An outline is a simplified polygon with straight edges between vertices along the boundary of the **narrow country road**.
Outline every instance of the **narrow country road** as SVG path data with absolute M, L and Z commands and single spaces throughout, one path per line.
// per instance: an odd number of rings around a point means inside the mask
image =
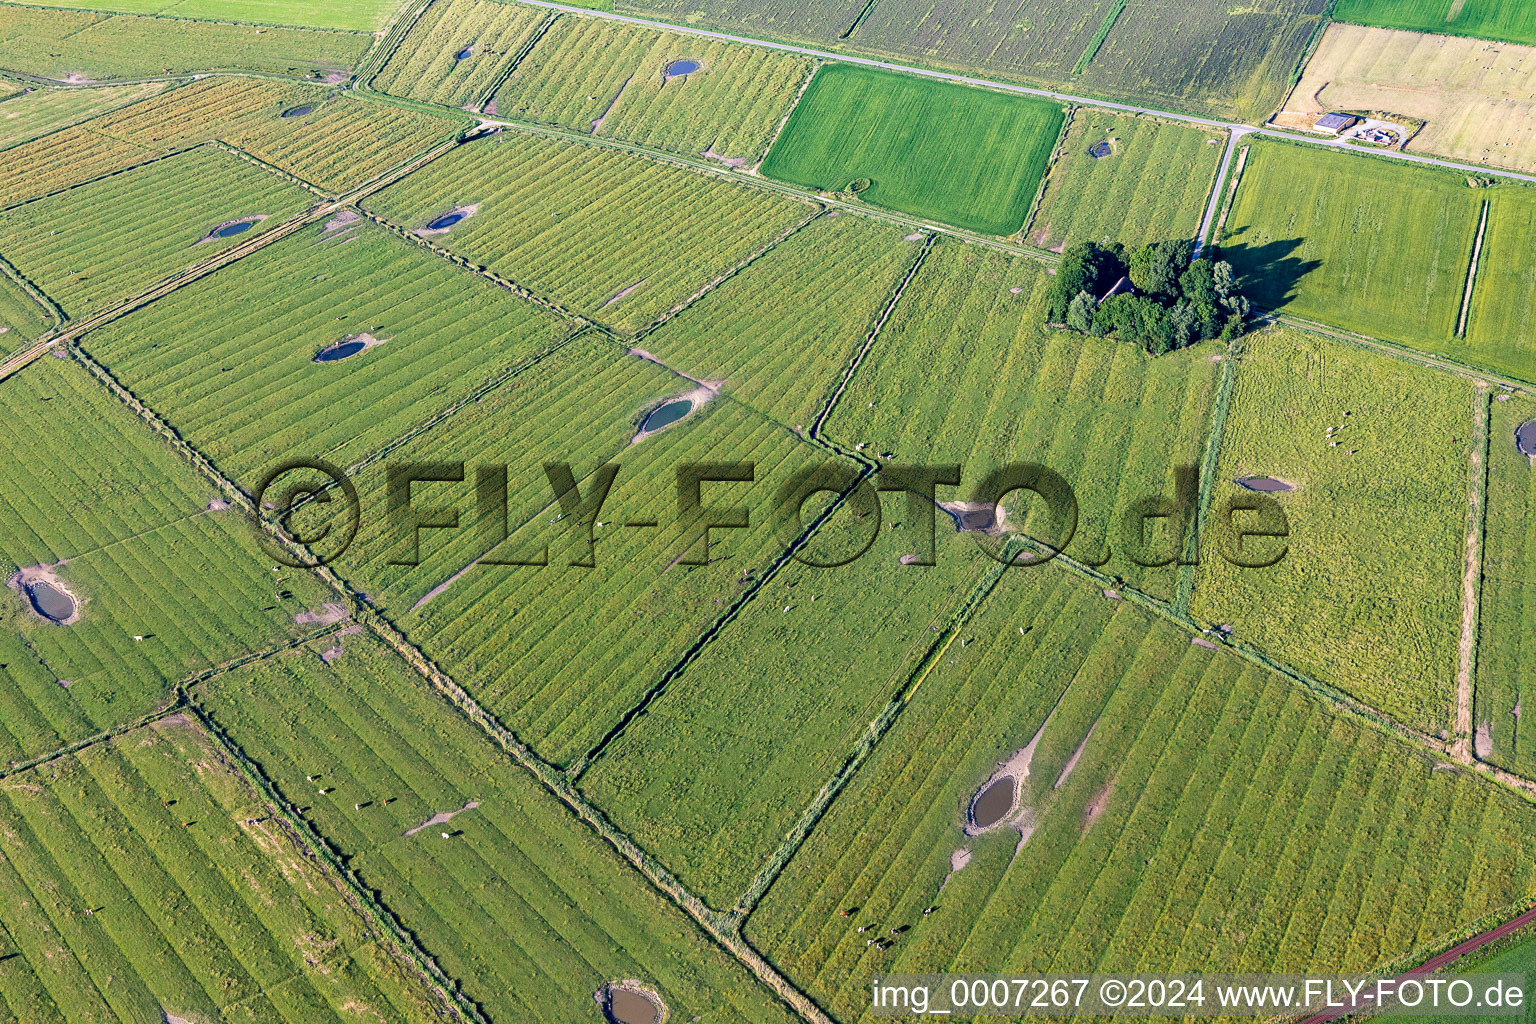
M 1224 197 L 1229 190 L 1227 186 L 1227 175 L 1241 139 L 1247 135 L 1253 133 L 1253 129 L 1233 126 L 1229 131 L 1229 140 L 1211 192 L 1210 198 L 1197 236 L 1193 255 L 1197 258 L 1201 255 L 1215 220 L 1223 204 Z

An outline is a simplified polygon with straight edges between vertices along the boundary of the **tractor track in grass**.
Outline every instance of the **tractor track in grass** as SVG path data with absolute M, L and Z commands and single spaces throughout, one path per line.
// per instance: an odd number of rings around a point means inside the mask
M 1485 519 L 1487 464 L 1490 436 L 1491 396 L 1486 384 L 1478 383 L 1474 388 L 1473 435 L 1468 457 L 1469 471 L 1469 491 L 1467 501 L 1467 526 L 1464 545 L 1464 568 L 1461 592 L 1462 608 L 1457 669 L 1453 754 L 1462 764 L 1469 764 L 1479 757 L 1474 740 L 1474 680 L 1482 569 L 1482 545 Z

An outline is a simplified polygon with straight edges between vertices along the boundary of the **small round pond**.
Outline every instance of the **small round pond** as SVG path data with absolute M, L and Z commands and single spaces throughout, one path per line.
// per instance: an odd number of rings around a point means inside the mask
M 1287 481 L 1265 476 L 1249 476 L 1236 480 L 1237 484 L 1251 491 L 1266 493 L 1277 493 L 1293 491 L 1296 487 Z
M 26 585 L 27 595 L 35 611 L 40 615 L 57 623 L 66 622 L 74 616 L 76 609 L 75 600 L 68 594 L 46 582 L 39 581 Z
M 651 412 L 642 423 L 640 429 L 643 432 L 655 431 L 672 424 L 683 418 L 691 411 L 693 404 L 691 400 L 682 399 L 665 404 Z
M 472 47 L 467 46 L 456 53 L 455 56 L 455 61 L 462 61 L 468 58 L 472 55 Z
M 606 1015 L 615 1024 L 657 1024 L 661 1019 L 661 1008 L 650 995 L 642 991 L 620 986 L 610 987 L 606 1011 Z
M 667 66 L 665 72 L 666 77 L 681 77 L 699 71 L 701 66 L 697 61 L 687 59 L 673 60 Z
M 1531 457 L 1536 457 L 1536 420 L 1531 420 L 1523 423 L 1516 429 L 1515 436 L 1517 448 L 1521 453 Z
M 1012 775 L 1003 775 L 992 782 L 975 798 L 971 810 L 971 814 L 975 827 L 983 829 L 991 827 L 1004 819 L 1013 808 L 1015 799 L 1016 781 Z
M 366 341 L 359 339 L 350 339 L 334 343 L 316 354 L 313 361 L 319 363 L 327 363 L 345 359 L 362 351 L 368 347 Z
M 455 211 L 440 216 L 428 223 L 427 230 L 445 230 L 457 224 L 468 215 L 462 211 Z
M 1106 141 L 1100 141 L 1089 148 L 1088 154 L 1095 159 L 1101 159 L 1110 156 L 1113 152 L 1113 148 L 1110 142 Z
M 306 116 L 315 109 L 315 104 L 304 104 L 284 110 L 281 115 L 282 118 L 293 118 Z
M 246 220 L 220 226 L 212 232 L 212 236 L 218 238 L 226 238 L 238 235 L 250 229 L 256 222 L 252 220 Z
M 971 531 L 985 531 L 992 530 L 996 525 L 995 505 L 981 508 L 967 508 L 958 510 L 951 508 L 944 509 L 952 518 L 958 531 L 964 532 Z

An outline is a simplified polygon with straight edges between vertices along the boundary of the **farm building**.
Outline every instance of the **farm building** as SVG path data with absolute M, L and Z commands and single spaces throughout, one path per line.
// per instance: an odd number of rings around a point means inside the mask
M 1353 115 L 1331 112 L 1319 117 L 1314 126 L 1318 130 L 1338 135 L 1358 124 L 1360 119 Z

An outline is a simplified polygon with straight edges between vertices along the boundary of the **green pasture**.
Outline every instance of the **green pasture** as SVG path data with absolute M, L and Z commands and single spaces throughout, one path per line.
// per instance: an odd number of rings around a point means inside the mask
M 120 107 L 156 95 L 167 87 L 164 83 L 152 82 L 141 84 L 103 87 L 91 89 L 39 89 L 5 98 L 0 105 L 0 148 L 7 148 Z
M 286 0 L 103 0 L 64 0 L 39 6 L 70 8 L 135 15 L 155 15 L 172 19 L 210 20 L 350 31 L 365 33 L 381 29 L 401 5 L 400 0 L 328 0 L 323 4 Z M 38 0 L 13 0 L 21 4 L 32 4 Z
M 53 315 L 9 275 L 0 271 L 0 352 L 10 351 L 24 346 L 26 342 L 33 341 L 53 325 Z
M 856 181 L 869 182 L 859 195 L 870 203 L 988 234 L 1007 235 L 1020 229 L 1054 148 L 1064 115 L 1054 102 L 835 63 L 819 70 L 763 164 L 763 174 L 807 187 L 834 192 L 847 192 Z
M 1332 14 L 1336 20 L 1368 25 L 1536 45 L 1536 8 L 1521 0 L 1357 0 L 1337 0 Z
M 423 102 L 478 109 L 510 63 L 522 52 L 551 14 L 543 9 L 485 0 L 449 0 L 429 6 L 370 84 L 373 89 Z

